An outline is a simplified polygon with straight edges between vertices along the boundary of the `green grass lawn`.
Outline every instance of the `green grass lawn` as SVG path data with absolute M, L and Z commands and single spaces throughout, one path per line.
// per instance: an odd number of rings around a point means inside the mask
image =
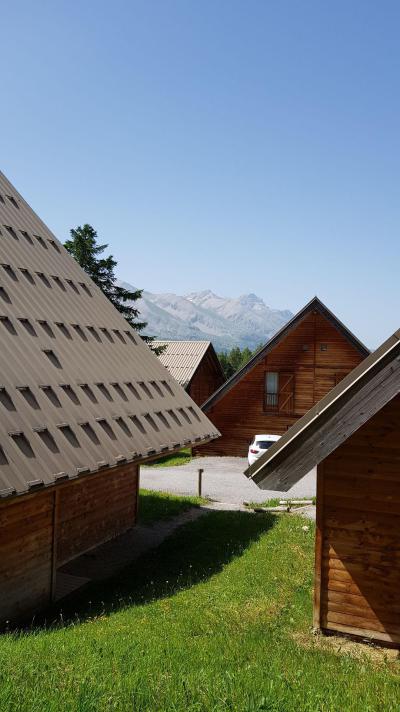
M 285 499 L 283 496 L 279 498 L 271 498 L 266 500 L 262 502 L 250 502 L 246 505 L 250 508 L 255 508 L 264 507 L 266 508 L 271 507 L 275 507 L 279 506 L 281 500 Z M 316 497 L 307 497 L 302 498 L 294 497 L 293 498 L 296 502 L 305 501 L 311 501 L 314 506 L 316 503 Z M 293 505 L 293 508 L 303 505 L 299 504 L 300 505 Z M 288 502 L 291 499 L 286 498 Z
M 192 459 L 192 452 L 190 448 L 186 448 L 172 455 L 167 455 L 147 464 L 146 463 L 146 467 L 170 467 L 177 466 L 189 463 Z
M 160 520 L 166 520 L 176 516 L 193 507 L 198 507 L 202 504 L 208 503 L 206 499 L 194 496 L 193 497 L 173 495 L 169 493 L 140 489 L 139 498 L 139 523 L 149 525 Z
M 106 585 L 89 588 L 60 613 L 58 626 L 0 637 L 0 712 L 100 712 L 112 710 L 127 712 L 345 712 L 398 711 L 400 696 L 399 662 L 369 658 L 369 647 L 355 646 L 366 653 L 341 652 L 311 635 L 313 549 L 313 527 L 303 532 L 304 519 L 294 516 L 255 515 L 241 512 L 213 512 L 183 527 L 154 552 Z

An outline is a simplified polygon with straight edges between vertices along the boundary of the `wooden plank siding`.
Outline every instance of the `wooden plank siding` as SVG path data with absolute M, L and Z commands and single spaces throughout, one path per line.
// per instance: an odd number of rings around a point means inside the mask
M 1 583 L 0 602 L 0 621 L 13 620 L 42 608 L 50 602 L 52 578 L 53 518 L 54 492 L 38 493 L 20 501 L 5 502 L 0 505 L 0 579 Z
M 57 566 L 61 566 L 86 551 L 124 532 L 135 525 L 136 517 L 137 495 L 137 485 L 138 481 L 137 466 L 132 464 L 121 468 L 114 472 L 106 472 L 94 478 L 90 477 L 79 482 L 74 486 L 63 489 L 60 493 L 58 517 L 57 546 Z
M 209 348 L 204 356 L 193 377 L 190 382 L 187 392 L 197 405 L 201 406 L 224 382 L 224 378 L 217 358 L 213 349 Z
M 55 587 L 56 569 L 68 561 L 133 527 L 137 520 L 138 465 L 130 464 L 61 484 L 49 491 L 38 492 L 0 503 L 0 622 L 25 617 L 43 608 L 50 603 Z
M 282 434 L 299 418 L 303 415 L 342 378 L 363 360 L 363 354 L 323 315 L 316 310 L 307 315 L 261 360 L 213 405 L 207 409 L 207 415 L 221 433 L 222 437 L 196 450 L 201 455 L 224 455 L 245 456 L 252 437 L 258 433 Z M 294 386 L 293 397 L 289 402 L 293 405 L 281 412 L 265 409 L 265 374 L 269 371 L 285 374 L 285 378 L 292 373 Z
M 400 396 L 396 396 L 329 456 L 323 462 L 323 482 L 318 494 L 319 528 L 322 533 L 320 560 L 316 559 L 316 577 L 321 572 L 320 607 L 316 599 L 315 620 L 323 630 L 347 633 L 393 644 L 400 645 L 400 601 L 398 593 L 400 584 Z

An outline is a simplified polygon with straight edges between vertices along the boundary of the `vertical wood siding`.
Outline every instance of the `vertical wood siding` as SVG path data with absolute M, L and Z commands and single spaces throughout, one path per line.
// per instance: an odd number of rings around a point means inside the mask
M 191 381 L 188 391 L 190 397 L 194 400 L 197 405 L 201 406 L 223 383 L 224 379 L 218 364 L 209 348 Z
M 385 642 L 400 645 L 400 437 L 400 396 L 397 396 L 323 462 L 321 509 L 322 532 L 320 610 L 315 613 L 322 629 L 369 637 Z
M 273 350 L 237 383 L 211 408 L 207 411 L 207 415 L 222 434 L 222 437 L 198 449 L 198 454 L 246 456 L 250 439 L 257 433 L 283 434 L 297 419 L 303 415 L 317 402 L 346 374 L 362 361 L 364 356 L 323 316 L 318 311 L 307 315 Z M 265 371 L 294 372 L 294 399 L 291 413 L 266 412 L 264 405 Z

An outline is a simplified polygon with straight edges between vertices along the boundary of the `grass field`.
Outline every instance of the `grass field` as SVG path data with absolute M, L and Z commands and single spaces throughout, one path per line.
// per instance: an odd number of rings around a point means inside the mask
M 283 496 L 279 498 L 270 498 L 262 502 L 250 502 L 246 504 L 250 508 L 256 508 L 263 507 L 267 508 L 272 507 L 276 507 L 280 505 L 280 501 L 285 499 L 290 502 L 290 498 L 286 498 Z M 293 498 L 296 502 L 307 501 L 311 501 L 314 506 L 316 503 L 316 496 L 312 497 L 307 497 L 299 498 L 295 497 Z M 293 508 L 296 508 L 296 506 L 301 506 L 301 504 L 297 505 L 293 505 Z
M 140 489 L 139 498 L 139 524 L 150 525 L 157 521 L 169 519 L 182 513 L 192 507 L 198 507 L 202 504 L 206 504 L 207 500 L 196 496 L 191 497 L 174 495 L 164 492 L 157 492 L 150 490 Z
M 170 467 L 177 466 L 189 463 L 192 459 L 192 454 L 191 449 L 185 448 L 180 451 L 172 455 L 167 455 L 156 460 L 152 462 L 146 464 L 146 467 Z
M 100 712 L 112 710 L 123 712 L 284 712 L 348 712 L 398 711 L 400 695 L 399 663 L 380 655 L 370 658 L 368 647 L 351 644 L 354 648 L 340 650 L 311 634 L 313 529 L 303 532 L 304 520 L 296 516 L 256 516 L 250 513 L 214 512 L 180 529 L 158 549 L 108 584 L 88 589 L 64 611 L 57 626 L 47 629 L 38 628 L 0 638 L 0 712 Z

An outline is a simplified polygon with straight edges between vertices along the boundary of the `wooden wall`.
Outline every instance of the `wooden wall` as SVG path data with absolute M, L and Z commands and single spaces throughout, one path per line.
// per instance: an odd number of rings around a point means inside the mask
M 283 434 L 297 419 L 303 415 L 331 389 L 344 376 L 363 360 L 363 355 L 323 316 L 318 312 L 308 314 L 268 355 L 259 362 L 214 405 L 206 411 L 207 415 L 222 434 L 222 437 L 197 449 L 197 454 L 247 456 L 249 442 L 255 434 L 262 433 Z M 294 372 L 294 396 L 292 412 L 286 413 L 266 412 L 264 405 L 265 371 Z M 327 345 L 327 350 L 321 351 L 321 345 Z
M 78 481 L 60 490 L 57 510 L 57 565 L 60 566 L 86 551 L 122 533 L 132 527 L 135 523 L 136 518 L 138 466 L 131 464 L 114 471 L 106 472 Z
M 224 379 L 216 354 L 209 347 L 194 375 L 190 383 L 188 390 L 190 397 L 194 400 L 197 405 L 201 406 L 223 383 Z
M 131 528 L 136 522 L 138 479 L 138 466 L 132 464 L 64 483 L 55 488 L 0 503 L 0 621 L 13 620 L 39 610 L 49 604 L 54 586 L 54 578 L 57 568 L 71 559 Z
M 42 492 L 20 501 L 14 500 L 8 503 L 4 502 L 0 504 L 0 621 L 13 620 L 25 614 L 30 614 L 46 605 L 50 599 L 52 576 L 52 561 L 54 492 Z
M 355 433 L 319 466 L 318 479 L 317 535 L 316 552 L 315 625 L 326 630 L 370 637 L 383 642 L 400 645 L 400 489 L 400 396 L 398 396 Z

